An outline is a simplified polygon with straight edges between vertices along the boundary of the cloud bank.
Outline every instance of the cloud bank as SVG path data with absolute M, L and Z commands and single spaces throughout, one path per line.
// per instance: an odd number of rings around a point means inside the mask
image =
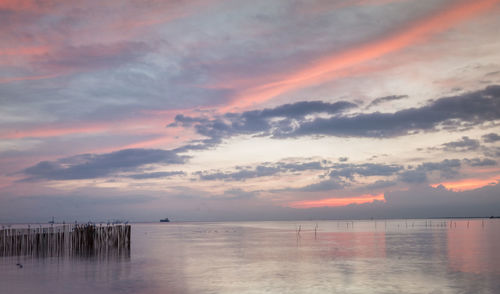
M 288 138 L 310 136 L 362 137 L 375 138 L 390 138 L 422 132 L 436 131 L 440 128 L 453 131 L 500 119 L 500 85 L 486 87 L 485 89 L 456 96 L 439 98 L 422 107 L 405 109 L 392 113 L 382 113 L 378 112 L 370 113 L 344 114 L 345 110 L 355 108 L 354 104 L 344 101 L 333 103 L 317 102 L 302 102 L 280 106 L 276 108 L 238 113 L 230 113 L 210 119 L 181 116 L 177 116 L 175 122 L 169 126 L 193 126 L 198 134 L 214 139 L 226 138 L 239 135 L 251 135 L 268 136 L 272 138 Z M 449 148 L 455 148 L 462 144 L 466 144 L 468 148 L 478 147 L 469 144 L 475 143 L 468 138 L 462 143 L 449 143 Z M 484 140 L 494 140 L 495 136 L 489 136 Z M 327 114 L 327 118 L 319 116 L 320 112 Z

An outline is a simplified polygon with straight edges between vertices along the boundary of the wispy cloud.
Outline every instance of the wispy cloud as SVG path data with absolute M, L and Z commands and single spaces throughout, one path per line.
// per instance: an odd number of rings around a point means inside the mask
M 332 54 L 314 62 L 309 66 L 282 77 L 276 78 L 274 82 L 264 84 L 253 88 L 249 88 L 235 98 L 231 107 L 246 107 L 256 103 L 261 103 L 286 92 L 296 88 L 314 85 L 326 80 L 336 71 L 343 70 L 356 65 L 375 59 L 417 43 L 422 42 L 433 35 L 444 31 L 457 24 L 491 8 L 498 3 L 496 0 L 484 0 L 480 1 L 470 2 L 465 1 L 455 2 L 444 10 L 423 19 L 421 19 L 392 34 L 385 36 L 372 42 L 368 42 L 341 52 Z
M 40 67 L 43 71 L 58 72 L 62 71 L 69 72 L 78 72 L 87 70 L 91 70 L 111 68 L 115 68 L 128 63 L 135 62 L 138 58 L 142 56 L 147 52 L 151 50 L 147 44 L 141 42 L 131 41 L 122 41 L 110 44 L 96 44 L 77 46 L 71 46 L 60 48 L 53 52 L 45 54 L 36 58 L 35 62 L 36 66 Z

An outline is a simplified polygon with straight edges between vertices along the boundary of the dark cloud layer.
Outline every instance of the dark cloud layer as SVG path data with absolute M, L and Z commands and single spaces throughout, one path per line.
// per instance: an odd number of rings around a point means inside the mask
M 84 154 L 61 159 L 54 161 L 43 161 L 22 171 L 29 177 L 24 181 L 45 179 L 50 180 L 92 179 L 108 176 L 118 172 L 133 171 L 142 166 L 149 164 L 180 164 L 185 162 L 187 158 L 176 154 L 175 152 L 157 149 L 125 149 L 123 150 L 102 154 Z
M 385 194 L 386 204 L 386 209 L 400 209 L 400 212 L 405 214 L 409 217 L 415 216 L 422 217 L 445 216 L 484 216 L 497 215 L 499 206 L 499 195 L 500 184 L 496 183 L 495 185 L 486 186 L 479 189 L 461 192 L 455 192 L 448 190 L 441 186 L 436 188 L 428 187 L 422 187 L 405 191 L 397 191 Z
M 463 127 L 468 127 L 490 121 L 500 119 L 500 85 L 494 85 L 481 90 L 451 97 L 446 97 L 435 100 L 424 106 L 417 108 L 411 108 L 391 113 L 362 113 L 351 115 L 344 114 L 343 110 L 352 108 L 356 105 L 344 101 L 331 104 L 318 101 L 312 102 L 302 102 L 280 106 L 272 109 L 249 111 L 241 113 L 230 113 L 208 120 L 197 118 L 191 118 L 185 123 L 186 117 L 179 117 L 174 124 L 188 126 L 192 124 L 199 134 L 210 138 L 224 138 L 245 134 L 270 136 L 274 138 L 283 138 L 307 136 L 371 137 L 386 138 L 401 136 L 423 131 L 435 131 L 440 127 L 453 130 Z M 326 112 L 330 116 L 326 118 L 313 115 Z
M 426 106 L 403 110 L 393 113 L 378 113 L 362 114 L 346 117 L 318 118 L 312 121 L 303 123 L 297 128 L 289 132 L 281 132 L 280 137 L 288 137 L 314 135 L 328 135 L 346 137 L 393 137 L 405 135 L 421 131 L 432 131 L 442 124 L 446 124 L 447 128 L 453 129 L 464 125 L 479 124 L 493 120 L 500 119 L 500 86 L 490 86 L 483 90 L 465 94 L 460 96 L 441 98 Z
M 177 221 L 195 221 L 273 220 L 350 219 L 389 218 L 459 217 L 485 217 L 498 214 L 500 207 L 500 184 L 496 183 L 476 190 L 460 192 L 451 191 L 441 187 L 418 186 L 405 190 L 396 190 L 385 194 L 385 201 L 376 201 L 359 205 L 355 204 L 339 207 L 323 207 L 304 209 L 298 209 L 277 206 L 259 199 L 254 202 L 249 202 L 254 198 L 254 194 L 236 189 L 230 190 L 220 197 L 210 198 L 202 198 L 189 194 L 169 197 L 169 201 L 162 201 L 160 197 L 131 194 L 124 196 L 123 191 L 119 191 L 120 197 L 110 197 L 105 195 L 93 196 L 87 194 L 34 197 L 0 197 L 0 220 L 16 220 L 45 221 L 52 215 L 58 215 L 60 219 L 86 221 L 91 217 L 96 220 L 105 220 L 125 217 L 137 221 L 150 221 L 164 216 L 166 210 Z M 22 217 L 16 212 L 31 208 L 31 215 Z M 155 206 L 149 210 L 138 209 L 143 202 Z M 187 204 L 178 202 L 182 198 Z M 237 209 L 245 206 L 245 210 Z

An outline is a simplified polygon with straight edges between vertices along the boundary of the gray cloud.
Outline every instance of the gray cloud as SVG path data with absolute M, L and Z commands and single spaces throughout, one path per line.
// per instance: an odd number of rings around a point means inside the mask
M 273 164 L 269 163 L 265 163 L 252 167 L 236 168 L 240 170 L 230 172 L 210 171 L 200 171 L 193 173 L 203 180 L 244 181 L 248 179 L 276 175 L 281 173 L 302 171 L 309 170 L 320 170 L 325 169 L 325 162 L 313 161 L 315 162 L 311 162 L 299 163 L 301 162 L 293 163 L 280 162 Z
M 487 158 L 482 159 L 478 158 L 475 158 L 471 159 L 464 159 L 464 162 L 469 165 L 472 166 L 476 167 L 479 166 L 493 166 L 497 164 L 498 163 L 494 160 Z
M 325 191 L 336 190 L 344 188 L 346 186 L 346 182 L 340 181 L 336 179 L 327 179 L 329 180 L 324 180 L 317 183 L 312 184 L 296 189 L 287 189 L 290 190 L 306 192 L 316 192 Z
M 247 169 L 235 172 L 218 172 L 212 173 L 196 172 L 195 175 L 198 175 L 201 180 L 224 180 L 243 181 L 252 178 L 269 176 L 274 175 L 282 171 L 278 167 L 258 166 L 254 169 Z
M 427 182 L 428 179 L 427 176 L 429 172 L 439 172 L 441 177 L 446 178 L 451 178 L 459 174 L 458 170 L 461 166 L 461 161 L 457 159 L 446 159 L 440 162 L 425 162 L 419 165 L 413 169 L 409 169 L 404 171 L 399 174 L 398 178 L 402 181 L 408 183 L 422 183 Z
M 399 180 L 404 182 L 407 183 L 422 183 L 427 182 L 428 178 L 427 179 L 427 174 L 425 171 L 419 170 L 408 170 L 410 171 L 405 171 L 400 174 L 398 178 Z
M 211 181 L 217 180 L 228 181 L 243 181 L 255 178 L 277 175 L 289 172 L 296 172 L 313 170 L 324 171 L 327 173 L 319 182 L 296 188 L 288 188 L 272 190 L 274 192 L 293 191 L 300 192 L 317 192 L 342 189 L 356 182 L 355 176 L 364 177 L 385 177 L 389 180 L 378 180 L 374 183 L 363 186 L 363 189 L 380 189 L 397 185 L 396 179 L 406 183 L 420 184 L 428 182 L 428 173 L 437 172 L 440 178 L 452 178 L 458 176 L 461 165 L 461 161 L 457 159 L 446 159 L 439 162 L 425 162 L 413 167 L 404 168 L 403 166 L 394 164 L 377 164 L 371 163 L 359 164 L 333 163 L 325 160 L 321 161 L 287 163 L 283 162 L 273 163 L 265 163 L 252 167 L 235 167 L 236 171 L 199 171 L 194 173 L 200 180 Z M 482 160 L 478 159 L 464 160 L 464 162 L 470 165 L 477 166 L 483 165 L 484 166 L 494 164 L 494 161 L 486 159 Z
M 454 141 L 443 144 L 443 149 L 447 151 L 459 151 L 457 152 L 469 151 L 478 149 L 480 146 L 480 144 L 478 140 L 470 139 L 469 137 L 465 136 L 460 140 L 456 141 Z
M 145 173 L 141 173 L 128 175 L 125 177 L 136 179 L 146 179 L 163 178 L 178 175 L 185 175 L 185 172 L 179 171 L 170 171 L 168 172 L 157 172 Z
M 366 185 L 365 186 L 364 188 L 369 189 L 380 189 L 389 187 L 394 186 L 398 183 L 394 181 L 376 180 L 374 183 Z
M 228 138 L 235 135 L 242 134 L 258 135 L 262 136 L 270 134 L 272 129 L 285 129 L 290 124 L 298 120 L 304 120 L 306 116 L 322 113 L 331 115 L 343 112 L 348 109 L 356 107 L 353 103 L 343 101 L 332 103 L 317 101 L 305 101 L 292 104 L 286 104 L 270 109 L 248 111 L 241 113 L 227 113 L 222 116 L 218 116 L 210 120 L 204 117 L 191 117 L 180 114 L 175 116 L 175 121 L 166 127 L 178 127 L 176 126 L 189 127 L 193 126 L 198 133 L 209 138 L 202 140 L 196 140 L 184 146 L 175 149 L 175 151 L 180 153 L 192 150 L 201 150 L 211 148 L 219 144 L 223 138 Z
M 326 135 L 346 137 L 380 137 L 385 138 L 406 135 L 414 132 L 435 130 L 441 124 L 447 124 L 448 128 L 455 129 L 465 124 L 479 124 L 491 120 L 500 119 L 500 86 L 490 86 L 483 90 L 452 97 L 441 98 L 426 106 L 403 110 L 393 113 L 378 113 L 362 114 L 346 117 L 318 118 L 312 121 L 303 123 L 298 127 L 291 131 L 279 133 L 279 137 L 291 137 L 313 135 Z
M 358 175 L 363 177 L 378 176 L 392 176 L 404 169 L 401 165 L 387 164 L 375 164 L 371 163 L 359 164 L 333 163 L 326 160 L 320 161 L 302 162 L 288 163 L 290 162 L 263 163 L 253 167 L 236 167 L 236 171 L 198 171 L 194 173 L 201 180 L 205 180 L 210 181 L 214 180 L 235 181 L 244 181 L 249 179 L 276 175 L 284 173 L 308 171 L 324 171 L 328 172 L 328 179 L 324 180 L 321 184 L 314 184 L 310 186 L 301 188 L 299 190 L 309 191 L 321 189 L 325 189 L 329 187 L 337 189 L 346 184 L 346 181 L 354 181 L 354 176 Z
M 189 127 L 194 123 L 204 123 L 208 121 L 208 119 L 207 118 L 199 117 L 192 117 L 186 116 L 182 114 L 179 114 L 175 116 L 175 122 L 168 125 L 166 126 L 169 127 L 175 127 L 180 126 Z
M 408 217 L 412 217 L 416 216 L 421 217 L 446 216 L 450 217 L 454 216 L 458 217 L 471 216 L 483 216 L 497 215 L 499 207 L 499 194 L 500 184 L 494 183 L 492 185 L 473 190 L 461 192 L 455 192 L 448 190 L 441 186 L 436 188 L 428 187 L 420 187 L 406 191 L 398 191 L 390 192 L 385 194 L 387 212 L 394 210 L 399 210 L 400 216 Z
M 486 76 L 492 76 L 499 75 L 500 73 L 500 71 L 492 71 L 494 72 L 489 72 L 484 75 Z
M 484 142 L 489 143 L 493 143 L 499 141 L 500 141 L 500 135 L 499 135 L 495 133 L 490 133 L 482 136 Z
M 171 126 L 178 126 L 176 125 L 189 126 L 196 122 L 195 128 L 199 134 L 212 138 L 224 138 L 239 134 L 252 134 L 269 135 L 272 129 L 287 129 L 292 121 L 300 121 L 304 120 L 306 116 L 315 114 L 324 113 L 332 115 L 340 113 L 350 108 L 357 107 L 353 103 L 342 101 L 334 103 L 330 103 L 318 101 L 304 101 L 291 104 L 286 104 L 270 109 L 248 111 L 241 113 L 229 113 L 207 121 L 202 118 L 187 117 L 182 115 L 176 116 L 175 121 Z
M 377 105 L 387 102 L 391 101 L 400 100 L 406 98 L 408 98 L 408 95 L 390 95 L 392 96 L 387 96 L 374 99 L 366 108 L 370 108 Z
M 164 216 L 166 211 L 175 220 L 196 221 L 272 220 L 348 219 L 391 218 L 457 217 L 498 215 L 500 208 L 500 183 L 492 185 L 470 191 L 456 192 L 440 187 L 435 188 L 420 186 L 405 190 L 385 193 L 386 202 L 381 201 L 337 207 L 324 207 L 305 209 L 297 209 L 273 205 L 265 200 L 252 198 L 252 193 L 236 189 L 230 190 L 220 197 L 212 199 L 195 197 L 203 193 L 199 191 L 190 191 L 195 194 L 170 195 L 164 202 L 159 195 L 151 195 L 144 191 L 124 196 L 122 191 L 115 191 L 117 195 L 109 196 L 110 190 L 103 194 L 85 192 L 80 194 L 53 196 L 0 197 L 0 221 L 47 221 L 53 214 L 57 220 L 78 221 L 95 221 L 119 218 L 142 221 L 155 221 Z M 31 211 L 29 216 L 19 216 L 19 211 Z
M 223 116 L 219 116 L 207 121 L 199 121 L 193 125 L 199 134 L 211 138 L 225 138 L 245 134 L 270 136 L 274 138 L 283 138 L 320 135 L 346 137 L 372 137 L 387 138 L 401 136 L 423 131 L 435 131 L 441 126 L 449 130 L 454 130 L 460 127 L 476 125 L 493 120 L 500 119 L 500 85 L 488 87 L 479 91 L 462 94 L 457 96 L 440 98 L 425 106 L 398 111 L 394 113 L 383 113 L 377 112 L 365 114 L 343 115 L 343 110 L 356 106 L 347 102 L 328 103 L 320 102 L 302 102 L 280 106 L 273 109 L 258 110 L 239 113 L 229 113 Z M 322 112 L 330 114 L 330 118 L 316 117 L 305 117 L 309 115 L 316 114 Z M 182 125 L 182 120 L 174 122 Z
M 346 164 L 342 163 L 340 164 L 335 164 L 329 174 L 330 178 L 336 178 L 341 177 L 346 179 L 353 180 L 354 175 L 358 175 L 366 177 L 373 176 L 390 176 L 402 170 L 404 166 L 389 164 L 391 165 L 367 163 L 363 164 Z
M 440 162 L 426 162 L 421 164 L 416 168 L 417 170 L 430 171 L 436 171 L 447 172 L 452 171 L 460 167 L 462 165 L 461 164 L 460 160 L 456 159 L 446 159 Z
M 212 199 L 237 200 L 246 199 L 250 199 L 254 198 L 258 194 L 255 192 L 248 192 L 238 188 L 235 188 L 224 191 L 223 195 L 218 195 L 210 197 Z
M 482 150 L 484 155 L 488 157 L 499 158 L 500 158 L 500 146 L 483 146 Z
M 199 171 L 194 173 L 200 180 L 211 181 L 217 180 L 228 181 L 243 181 L 256 178 L 277 175 L 289 172 L 297 172 L 314 170 L 327 172 L 319 182 L 296 188 L 288 188 L 273 190 L 273 192 L 293 191 L 302 192 L 316 192 L 342 189 L 356 182 L 356 177 L 382 177 L 389 178 L 389 180 L 378 180 L 374 183 L 365 185 L 363 189 L 380 189 L 396 185 L 397 183 L 392 179 L 396 178 L 407 183 L 423 183 L 427 182 L 428 173 L 434 172 L 438 172 L 440 177 L 445 178 L 451 178 L 458 175 L 458 171 L 461 165 L 461 161 L 457 159 L 447 159 L 440 162 L 425 162 L 415 167 L 408 167 L 406 170 L 403 166 L 395 164 L 384 164 L 366 163 L 362 164 L 334 163 L 326 160 L 320 161 L 288 163 L 283 162 L 273 163 L 265 163 L 252 167 L 235 167 L 236 171 Z M 489 161 L 478 161 L 467 161 L 472 164 L 490 164 Z
M 374 201 L 371 203 L 357 204 L 353 204 L 341 207 L 323 207 L 304 209 L 298 209 L 288 212 L 289 219 L 305 219 L 309 218 L 320 219 L 365 219 L 373 217 L 376 218 L 419 218 L 442 217 L 485 217 L 493 215 L 497 215 L 500 208 L 500 183 L 492 183 L 492 185 L 473 190 L 460 192 L 448 190 L 441 186 L 435 188 L 427 186 L 419 186 L 406 190 L 397 190 L 390 192 L 386 192 L 384 196 L 386 201 Z
M 52 216 L 55 216 L 55 220 L 59 222 L 65 221 L 70 222 L 77 220 L 80 222 L 95 221 L 104 221 L 112 219 L 126 219 L 131 220 L 148 218 L 148 212 L 143 214 L 143 210 L 137 208 L 150 204 L 160 198 L 156 195 L 148 194 L 143 191 L 120 191 L 113 189 L 99 189 L 85 188 L 81 190 L 68 192 L 64 194 L 57 194 L 62 191 L 54 191 L 50 194 L 25 195 L 21 197 L 12 195 L 6 195 L 0 198 L 0 222 L 4 221 L 45 222 Z M 30 211 L 30 214 L 19 213 L 19 211 Z M 140 214 L 140 218 L 135 218 Z
M 123 150 L 102 154 L 84 154 L 60 159 L 56 161 L 42 161 L 35 165 L 25 169 L 23 173 L 29 176 L 23 181 L 29 181 L 45 179 L 50 180 L 90 179 L 108 176 L 118 172 L 133 171 L 139 167 L 149 164 L 180 164 L 185 162 L 187 158 L 183 156 L 179 156 L 175 152 L 157 149 L 125 149 Z

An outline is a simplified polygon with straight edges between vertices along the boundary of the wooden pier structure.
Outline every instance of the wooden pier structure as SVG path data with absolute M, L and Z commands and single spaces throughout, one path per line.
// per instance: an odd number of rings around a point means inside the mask
M 114 225 L 100 226 L 92 224 L 80 225 L 76 224 L 69 225 L 65 225 L 52 225 L 49 227 L 33 227 L 29 226 L 26 228 L 0 228 L 0 256 L 84 256 L 103 255 L 111 252 L 116 253 L 122 251 L 130 251 L 130 245 L 131 225 Z

